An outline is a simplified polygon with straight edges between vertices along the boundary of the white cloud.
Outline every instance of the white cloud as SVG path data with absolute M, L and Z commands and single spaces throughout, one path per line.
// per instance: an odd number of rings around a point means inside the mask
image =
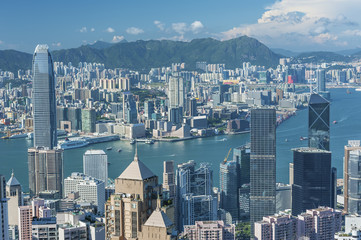
M 82 27 L 79 31 L 82 33 L 86 33 L 87 31 L 87 27 Z
M 199 33 L 204 27 L 205 26 L 201 23 L 203 22 L 198 21 L 194 21 L 190 26 L 190 30 L 194 33 Z
M 298 47 L 303 46 L 313 47 L 320 45 L 325 47 L 340 46 L 345 44 L 346 40 L 350 40 L 350 36 L 353 36 L 355 42 L 357 37 L 361 37 L 361 31 L 356 28 L 361 22 L 359 15 L 359 10 L 361 7 L 361 1 L 356 0 L 275 0 L 275 3 L 265 9 L 265 11 L 255 24 L 239 25 L 220 34 L 220 38 L 225 40 L 244 35 L 255 37 L 268 45 L 280 47 L 294 46 Z
M 61 42 L 55 42 L 57 43 L 52 43 L 52 46 L 56 47 L 60 47 L 61 46 Z
M 95 32 L 95 28 L 91 28 L 90 30 L 91 32 Z
M 117 43 L 123 40 L 124 40 L 124 36 L 114 36 L 112 40 L 112 42 Z
M 156 20 L 155 19 L 154 23 L 156 26 L 158 28 L 162 31 L 166 30 L 165 29 L 165 24 L 160 21 Z
M 126 29 L 126 31 L 128 34 L 137 35 L 145 32 L 144 31 L 144 30 L 139 28 L 133 27 L 129 27 L 131 28 Z
M 106 29 L 106 32 L 111 33 L 115 32 L 115 30 L 113 28 L 109 27 Z
M 187 25 L 186 23 L 182 22 L 178 23 L 174 23 L 172 24 L 172 28 L 173 30 L 181 35 L 182 35 L 188 30 Z

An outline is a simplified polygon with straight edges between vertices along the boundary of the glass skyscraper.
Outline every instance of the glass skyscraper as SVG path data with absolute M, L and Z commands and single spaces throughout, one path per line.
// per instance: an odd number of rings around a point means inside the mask
M 334 189 L 332 189 L 333 181 L 333 177 L 331 165 L 331 152 L 324 150 L 306 147 L 304 148 L 293 149 L 293 156 L 294 182 L 292 186 L 292 215 L 296 215 L 300 214 L 308 209 L 313 209 L 321 206 L 334 207 L 333 199 Z
M 325 150 L 330 151 L 329 145 L 330 137 L 330 103 L 326 99 L 321 96 L 317 94 L 312 94 L 310 97 L 308 110 L 309 114 L 308 118 L 308 126 L 309 148 L 316 148 Z
M 348 187 L 347 192 L 348 190 L 348 196 L 347 200 L 348 202 L 347 206 L 348 206 L 347 212 L 350 214 L 355 214 L 360 215 L 361 213 L 361 150 L 352 150 L 354 151 L 350 151 L 349 155 L 348 172 L 348 180 L 347 178 L 348 183 Z
M 254 227 L 254 222 L 259 221 L 265 216 L 273 215 L 276 211 L 276 113 L 275 109 L 269 108 L 258 108 L 251 110 L 251 143 L 250 166 L 250 208 L 251 228 L 253 233 Z
M 33 58 L 33 96 L 32 101 L 33 101 L 34 135 L 34 146 L 37 147 L 37 146 L 52 149 L 57 145 L 56 109 L 55 82 L 52 59 L 47 45 L 37 45 Z

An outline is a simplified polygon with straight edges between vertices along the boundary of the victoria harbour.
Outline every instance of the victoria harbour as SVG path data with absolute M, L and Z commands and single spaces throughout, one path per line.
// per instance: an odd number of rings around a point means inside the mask
M 198 164 L 204 162 L 210 163 L 213 171 L 213 185 L 218 187 L 219 181 L 219 163 L 224 160 L 230 148 L 234 148 L 245 144 L 249 142 L 249 134 L 241 134 L 239 135 L 226 135 L 175 142 L 157 142 L 152 145 L 142 143 L 138 143 L 138 157 L 157 175 L 162 177 L 163 165 L 163 161 L 172 160 L 177 164 L 193 160 Z M 337 124 L 331 124 L 331 136 L 330 140 L 332 155 L 332 165 L 337 168 L 338 179 L 342 177 L 344 147 L 348 140 L 359 140 L 361 136 L 358 130 L 361 129 L 361 110 L 360 106 L 361 98 L 361 92 L 353 91 L 352 89 L 352 94 L 346 94 L 346 89 L 330 89 L 332 101 L 331 102 L 331 113 L 330 122 L 337 121 Z M 82 148 L 66 150 L 64 153 L 64 176 L 68 176 L 74 171 L 83 172 L 83 155 L 87 149 L 102 149 L 108 154 L 109 168 L 109 177 L 115 179 L 130 163 L 133 159 L 135 150 L 135 145 L 130 145 L 128 141 L 113 141 L 115 142 L 101 143 Z M 277 182 L 288 183 L 288 164 L 293 161 L 292 148 L 307 146 L 307 140 L 300 141 L 300 136 L 307 136 L 307 109 L 297 111 L 297 114 L 280 125 L 277 129 Z M 0 140 L 1 158 L 0 171 L 10 178 L 11 173 L 12 168 L 26 192 L 28 188 L 28 182 L 27 149 L 33 145 L 31 140 L 22 139 Z M 107 147 L 112 147 L 112 150 L 106 151 Z M 121 152 L 115 151 L 121 147 Z

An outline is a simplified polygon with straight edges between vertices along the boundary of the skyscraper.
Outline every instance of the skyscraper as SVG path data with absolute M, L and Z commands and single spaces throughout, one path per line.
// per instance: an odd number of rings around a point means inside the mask
M 19 212 L 18 217 L 19 215 L 19 220 L 18 224 L 19 228 L 19 240 L 27 240 L 32 239 L 32 223 L 33 217 L 32 210 L 32 206 L 20 206 L 18 209 Z
M 344 176 L 344 211 L 347 212 L 348 212 L 349 208 L 348 209 L 349 195 L 349 185 L 348 187 L 349 179 L 349 170 L 350 160 L 351 152 L 357 150 L 357 151 L 361 151 L 360 140 L 350 140 L 346 146 L 344 148 L 344 168 L 343 166 L 344 173 L 343 178 Z
M 317 93 L 321 92 L 325 92 L 326 88 L 326 84 L 325 71 L 324 69 L 317 69 L 316 72 L 317 89 Z
M 184 93 L 184 81 L 182 77 L 178 76 L 177 77 L 175 72 L 174 75 L 169 78 L 169 91 L 168 95 L 169 101 L 169 108 L 185 107 L 184 106 L 184 102 L 185 98 Z
M 124 94 L 123 92 L 123 120 L 127 122 L 128 123 L 138 123 L 137 116 L 137 110 L 136 103 L 134 99 L 134 95 L 133 94 L 129 92 L 125 92 Z
M 250 166 L 250 208 L 251 228 L 253 233 L 254 226 L 254 222 L 259 221 L 265 216 L 273 215 L 276 210 L 276 113 L 275 109 L 267 108 L 251 109 L 251 143 Z
M 161 191 L 161 185 L 158 184 L 158 177 L 140 161 L 136 152 L 133 160 L 123 172 L 115 181 L 115 192 L 105 204 L 106 234 L 106 239 L 118 240 L 123 239 L 139 239 L 138 233 L 142 231 L 143 225 L 151 215 L 157 204 L 157 196 Z
M 239 217 L 238 215 L 239 211 L 239 207 L 238 190 L 239 187 L 238 182 L 238 169 L 236 161 L 229 161 L 220 163 L 220 208 L 224 209 L 230 213 L 232 217 L 232 221 L 237 221 Z
M 95 132 L 96 116 L 95 110 L 93 109 L 82 109 L 81 112 L 81 121 L 82 131 L 86 133 L 91 133 Z
M 348 175 L 347 182 L 348 180 L 347 187 L 347 207 L 348 207 L 347 211 L 349 214 L 353 214 L 360 215 L 361 213 L 361 198 L 360 194 L 361 188 L 360 190 L 361 184 L 361 175 L 360 171 L 361 163 L 361 150 L 352 150 L 354 151 L 350 151 L 348 161 Z
M 163 190 L 165 190 L 169 192 L 169 196 L 170 198 L 174 198 L 175 196 L 175 178 L 174 165 L 174 161 L 164 161 L 163 164 Z
M 6 180 L 4 176 L 2 175 L 0 175 L 0 240 L 7 240 L 9 239 L 8 224 L 8 206 L 7 202 L 8 200 L 6 197 Z
M 29 182 L 29 186 L 30 196 L 38 195 L 40 192 L 48 190 L 59 191 L 59 195 L 62 196 L 63 188 L 63 149 L 44 149 L 39 147 L 37 148 L 28 148 L 28 160 Z
M 308 138 L 309 144 L 308 144 L 310 148 L 316 148 L 325 150 L 329 151 L 330 142 L 330 103 L 326 99 L 321 96 L 317 94 L 311 94 L 309 102 L 308 111 Z
M 83 158 L 83 168 L 84 174 L 95 178 L 101 180 L 107 185 L 108 177 L 108 160 L 106 153 L 102 150 L 88 150 L 84 153 Z
M 292 215 L 296 215 L 300 214 L 308 209 L 316 208 L 320 206 L 334 207 L 332 202 L 334 191 L 332 188 L 331 152 L 324 150 L 312 148 L 298 148 L 293 150 L 294 162 L 293 160 L 294 172 L 294 182 L 292 186 Z
M 45 147 L 52 149 L 57 145 L 56 106 L 55 87 L 56 82 L 54 76 L 52 59 L 47 45 L 37 45 L 33 58 L 33 93 L 32 97 L 33 105 L 34 131 L 34 146 Z
M 8 203 L 8 207 L 9 225 L 17 225 L 18 223 L 18 207 L 23 205 L 22 192 L 22 188 L 18 180 L 15 177 L 13 172 L 11 176 L 6 185 L 6 196 L 9 200 Z
M 176 173 L 177 185 L 177 195 L 176 204 L 178 221 L 176 221 L 178 225 L 179 231 L 182 231 L 184 225 L 193 225 L 197 221 L 205 221 L 216 220 L 217 216 L 217 198 L 213 195 L 212 186 L 213 188 L 212 179 L 212 171 L 207 163 L 201 163 L 199 168 L 195 169 L 196 163 L 192 160 L 190 161 L 179 165 Z

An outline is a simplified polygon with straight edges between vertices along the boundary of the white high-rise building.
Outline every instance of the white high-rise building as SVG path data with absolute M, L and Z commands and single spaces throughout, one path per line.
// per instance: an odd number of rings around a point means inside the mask
M 102 150 L 87 150 L 83 156 L 83 170 L 85 175 L 93 177 L 100 180 L 104 181 L 105 185 L 107 185 L 108 175 L 108 162 L 106 153 Z
M 102 181 L 85 175 L 81 173 L 72 173 L 69 177 L 64 180 L 64 193 L 66 197 L 70 193 L 75 192 L 79 192 L 80 199 L 86 202 L 92 203 L 98 207 L 98 212 L 103 215 L 104 211 L 105 197 L 105 183 Z
M 171 76 L 169 80 L 169 92 L 168 96 L 169 100 L 169 108 L 185 107 L 184 106 L 184 98 L 185 100 L 184 93 L 184 81 L 182 77 L 176 76 Z

